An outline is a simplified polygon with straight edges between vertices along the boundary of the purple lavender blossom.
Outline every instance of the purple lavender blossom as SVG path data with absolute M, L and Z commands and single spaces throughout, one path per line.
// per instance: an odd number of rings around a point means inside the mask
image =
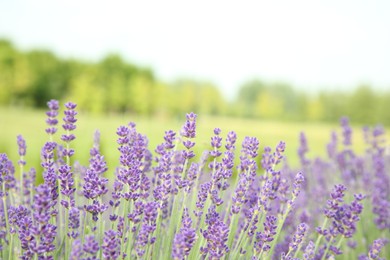
M 225 254 L 229 252 L 229 249 L 227 245 L 229 230 L 228 226 L 220 219 L 219 214 L 215 211 L 215 207 L 214 205 L 209 208 L 208 213 L 206 216 L 207 229 L 202 231 L 202 236 L 206 239 L 207 243 L 205 246 L 200 249 L 202 254 L 209 254 L 210 258 L 214 259 L 214 258 L 218 259 L 222 258 Z
M 92 220 L 96 222 L 97 222 L 99 218 L 97 217 L 100 215 L 108 209 L 108 207 L 106 204 L 102 203 L 95 199 L 96 200 L 93 200 L 92 204 L 86 205 L 84 205 L 84 210 L 92 214 Z
M 226 190 L 229 186 L 229 180 L 231 177 L 233 173 L 234 161 L 235 157 L 234 150 L 229 150 L 224 153 L 224 157 L 222 159 L 221 167 L 220 171 L 220 175 L 221 175 L 224 181 L 222 184 L 222 190 Z
M 42 184 L 36 188 L 36 193 L 34 197 L 33 212 L 34 226 L 33 233 L 35 237 L 37 243 L 33 249 L 33 250 L 38 256 L 42 256 L 55 250 L 54 241 L 57 233 L 56 226 L 49 223 L 53 210 L 52 207 L 51 190 L 49 186 L 45 184 Z
M 196 114 L 192 113 L 186 115 L 187 119 L 181 130 L 180 135 L 185 138 L 182 142 L 186 149 L 186 150 L 182 151 L 183 158 L 188 160 L 189 159 L 193 158 L 195 155 L 191 148 L 193 148 L 195 144 L 196 143 L 190 140 L 191 139 L 195 138 L 196 134 Z M 167 146 L 170 147 L 172 146 Z
M 91 257 L 91 259 L 97 259 L 96 255 L 99 250 L 99 245 L 94 236 L 95 235 L 89 235 L 85 237 L 85 241 L 83 247 L 83 251 Z
M 375 189 L 373 189 L 372 199 L 373 211 L 376 217 L 375 217 L 374 221 L 378 228 L 382 230 L 386 229 L 390 229 L 390 188 L 390 178 L 386 171 L 386 163 L 384 158 L 380 150 L 377 153 L 373 155 L 374 183 Z
M 61 165 L 59 169 L 58 170 L 59 173 L 58 178 L 60 181 L 60 188 L 61 186 L 60 192 L 66 197 L 68 197 L 68 200 L 62 199 L 64 200 L 60 201 L 61 205 L 68 209 L 75 206 L 74 194 L 76 189 L 74 186 L 74 183 L 73 174 L 70 166 L 65 164 L 66 165 Z
M 57 100 L 53 100 L 53 99 L 48 102 L 47 101 L 47 105 L 50 110 L 46 112 L 46 114 L 48 117 L 46 121 L 47 125 L 49 126 L 46 130 L 46 131 L 50 136 L 54 135 L 57 131 L 56 125 L 58 124 L 58 120 L 56 118 L 58 114 L 59 107 L 59 103 Z
M 375 240 L 370 248 L 369 255 L 368 253 L 369 259 L 379 259 L 379 255 L 381 250 L 388 242 L 388 240 L 384 239 L 378 239 L 376 240 Z
M 80 239 L 77 239 L 73 241 L 72 248 L 69 260 L 76 260 L 81 259 L 83 253 L 82 248 L 82 244 Z
M 102 196 L 108 192 L 108 190 L 106 186 L 108 182 L 108 179 L 104 178 L 103 175 L 108 169 L 105 161 L 103 156 L 101 156 L 98 148 L 98 140 L 95 140 L 94 147 L 90 151 L 91 158 L 89 168 L 86 170 L 84 178 L 83 193 L 84 197 L 88 199 L 88 200 L 92 200 L 92 204 L 88 203 L 84 205 L 85 211 L 92 213 L 92 219 L 96 222 L 98 219 L 98 215 L 103 213 L 104 211 L 108 209 L 108 206 L 98 201 Z
M 303 259 L 307 260 L 311 260 L 314 259 L 315 255 L 315 243 L 314 245 L 313 241 L 309 241 L 309 242 L 306 247 L 304 251 L 303 258 Z
M 334 131 L 332 131 L 331 136 L 331 141 L 328 143 L 327 147 L 328 157 L 331 159 L 335 159 L 337 154 L 337 146 L 338 142 L 337 137 L 337 133 Z
M 247 189 L 249 185 L 248 180 L 246 175 L 242 174 L 240 174 L 238 184 L 235 190 L 234 194 L 232 198 L 232 202 L 231 213 L 233 214 L 237 214 L 240 212 L 241 206 L 244 202 L 245 194 L 246 196 Z
M 186 115 L 186 117 L 187 119 L 185 124 L 182 128 L 180 133 L 181 135 L 181 136 L 189 138 L 195 138 L 196 136 L 196 121 L 197 115 L 192 112 Z
M 240 159 L 240 165 L 237 167 L 240 171 L 238 184 L 232 197 L 232 202 L 231 213 L 236 214 L 240 213 L 241 205 L 244 203 L 246 194 L 249 188 L 256 177 L 257 165 L 255 159 L 258 154 L 258 150 L 259 142 L 257 138 L 245 137 L 244 142 L 243 140 Z
M 26 259 L 31 259 L 34 254 L 33 250 L 36 246 L 36 240 L 35 242 L 33 231 L 34 233 L 33 221 L 30 215 L 26 215 L 26 216 L 20 218 L 19 222 L 19 226 L 18 235 L 20 240 L 21 246 L 21 247 L 24 251 L 23 256 Z
M 172 253 L 172 257 L 175 259 L 182 259 L 188 257 L 193 246 L 197 238 L 196 231 L 191 227 L 192 225 L 192 221 L 188 213 L 188 209 L 186 208 L 185 207 L 184 212 L 182 218 L 182 227 L 178 233 L 175 236 L 173 243 Z
M 185 248 L 184 250 L 185 244 L 185 238 L 183 234 L 181 233 L 177 233 L 174 238 L 173 243 L 172 254 L 172 258 L 176 260 L 185 259 Z
M 65 116 L 63 119 L 64 123 L 62 126 L 64 130 L 68 133 L 61 135 L 61 140 L 67 143 L 67 145 L 76 138 L 75 135 L 70 133 L 71 132 L 76 129 L 76 125 L 75 124 L 78 120 L 74 117 L 78 114 L 77 113 L 74 109 L 76 108 L 76 104 L 72 103 L 73 102 L 69 102 L 65 104 L 66 109 L 64 112 Z M 74 154 L 74 150 L 67 147 L 64 151 L 65 156 L 70 157 Z
M 200 185 L 200 188 L 198 192 L 196 204 L 198 211 L 194 212 L 196 216 L 200 216 L 203 214 L 204 204 L 205 203 L 208 196 L 208 194 L 211 188 L 211 182 L 207 182 Z
M 8 209 L 8 215 L 10 228 L 10 232 L 11 234 L 15 233 L 18 228 L 22 225 L 23 221 L 24 218 L 30 215 L 30 210 L 26 207 L 21 205 L 17 207 L 11 206 Z
M 344 136 L 343 144 L 346 146 L 350 146 L 352 143 L 352 130 L 349 124 L 349 119 L 346 117 L 342 117 L 340 120 L 340 124 L 343 129 L 343 138 Z
M 306 157 L 307 152 L 309 151 L 307 141 L 306 136 L 303 131 L 302 133 L 301 131 L 300 136 L 300 145 L 298 149 L 298 153 L 300 160 L 302 166 L 307 166 L 310 162 Z
M 264 252 L 265 252 L 269 251 L 271 247 L 270 247 L 269 243 L 273 241 L 275 236 L 277 227 L 276 222 L 277 224 L 277 219 L 275 216 L 269 215 L 265 217 L 267 218 L 263 224 L 264 226 L 264 231 L 256 233 L 256 238 L 254 243 L 255 255 L 260 255 Z
M 188 170 L 187 178 L 188 182 L 186 189 L 186 192 L 189 193 L 190 193 L 194 185 L 195 181 L 199 176 L 199 170 L 198 170 L 200 166 L 198 163 L 192 162 Z
M 293 185 L 293 189 L 292 193 L 294 198 L 298 197 L 299 194 L 301 189 L 301 185 L 304 181 L 305 180 L 303 175 L 300 171 L 299 173 L 297 173 L 296 177 L 295 177 Z
M 235 150 L 235 145 L 237 138 L 237 136 L 235 132 L 234 131 L 230 131 L 227 136 L 226 138 L 226 142 L 225 146 L 226 150 L 233 151 Z
M 74 207 L 72 207 L 69 211 L 69 221 L 68 225 L 70 230 L 71 230 L 67 235 L 72 238 L 74 239 L 78 237 L 79 236 L 79 232 L 78 230 L 80 226 L 80 212 L 78 208 Z
M 127 217 L 131 221 L 135 224 L 140 223 L 142 219 L 142 215 L 144 212 L 144 210 L 145 206 L 143 201 L 139 200 L 138 200 L 134 203 L 134 207 L 133 212 L 129 213 Z
M 325 214 L 328 218 L 332 218 L 335 214 L 339 207 L 339 204 L 343 202 L 344 192 L 346 191 L 346 187 L 344 185 L 340 184 L 336 185 L 335 185 L 333 190 L 330 195 L 331 199 L 327 201 L 327 208 L 324 212 Z
M 280 141 L 276 147 L 276 149 L 274 155 L 274 160 L 275 160 L 274 164 L 277 165 L 280 163 L 284 156 L 283 155 L 283 154 L 285 150 L 286 146 L 285 142 L 281 141 Z
M 176 133 L 174 131 L 170 130 L 165 132 L 165 136 L 164 137 L 165 143 L 163 144 L 165 149 L 169 149 L 167 150 L 174 148 L 174 142 L 176 139 Z
M 57 181 L 58 177 L 56 171 L 57 170 L 55 164 L 54 159 L 54 155 L 55 149 L 58 145 L 54 142 L 46 142 L 42 149 L 41 154 L 42 161 L 41 165 L 44 169 L 43 174 L 44 183 L 50 187 L 53 206 L 57 203 L 58 193 L 58 188 Z
M 141 257 L 145 254 L 145 250 L 144 247 L 148 244 L 154 242 L 155 238 L 151 237 L 156 228 L 157 213 L 158 205 L 156 202 L 149 202 L 144 205 L 145 210 L 144 211 L 144 217 L 138 236 L 136 244 L 136 248 L 137 254 L 140 258 Z
M 286 164 L 280 170 L 275 167 L 283 161 L 285 143 L 281 141 L 273 152 L 270 147 L 265 147 L 261 162 L 266 174 L 260 174 L 257 167 L 259 143 L 258 138 L 246 137 L 243 141 L 237 168 L 237 185 L 223 195 L 222 191 L 227 190 L 233 171 L 237 137 L 234 131 L 227 134 L 225 145 L 226 151 L 222 147 L 221 129 L 215 127 L 211 142 L 212 152 L 206 150 L 199 162 L 190 161 L 194 155 L 197 116 L 193 113 L 187 114 L 187 120 L 178 135 L 172 131 L 165 131 L 164 142 L 156 147 L 154 155 L 148 150 L 148 139 L 137 131 L 133 122 L 117 129 L 120 156 L 113 183 L 112 196 L 108 198 L 111 209 L 109 216 L 111 229 L 107 231 L 104 225 L 99 222 L 108 208 L 104 196 L 108 191 L 108 181 L 104 176 L 108 168 L 104 158 L 99 149 L 99 132 L 95 133 L 94 145 L 90 151 L 89 167 L 72 170 L 70 159 L 74 152 L 69 145 L 75 138 L 72 131 L 76 128 L 76 105 L 67 102 L 63 127 L 66 132 L 61 138 L 65 143 L 63 148 L 51 141 L 57 130 L 58 101 L 53 100 L 48 103 L 49 109 L 47 122 L 50 141 L 45 144 L 41 151 L 43 184 L 35 188 L 35 171 L 24 172 L 26 144 L 22 136 L 17 137 L 22 178 L 20 184 L 14 177 L 15 170 L 12 163 L 5 154 L 0 154 L 0 224 L 0 250 L 4 258 L 39 259 L 50 259 L 67 256 L 71 259 L 95 260 L 99 259 L 155 258 L 161 255 L 179 259 L 198 257 L 214 259 L 226 258 L 247 259 L 253 254 L 252 259 L 295 259 L 299 256 L 304 259 L 315 259 L 333 257 L 349 250 L 361 250 L 360 233 L 356 234 L 363 209 L 362 200 L 367 196 L 355 194 L 351 203 L 343 202 L 347 185 L 352 192 L 366 190 L 373 211 L 371 216 L 378 229 L 386 231 L 390 225 L 388 158 L 383 127 L 366 128 L 365 137 L 369 147 L 363 155 L 353 154 L 351 138 L 352 131 L 346 118 L 341 119 L 344 149 L 337 152 L 337 135 L 333 133 L 328 148 L 328 161 L 318 158 L 310 161 L 306 158 L 308 150 L 306 136 L 301 132 L 301 145 L 299 151 L 302 165 L 310 180 L 308 184 L 302 185 L 304 178 L 302 172 L 293 177 L 295 171 Z M 323 211 L 326 217 L 321 228 L 317 228 L 318 236 L 315 245 L 311 240 L 306 246 L 304 241 L 308 234 L 308 226 L 315 225 L 321 220 L 317 215 L 327 186 L 333 184 L 332 173 L 337 181 L 339 172 L 344 179 L 344 184 L 336 185 L 327 200 Z M 375 240 L 366 256 L 360 256 L 359 259 L 380 259 L 380 252 L 387 242 L 386 238 Z M 62 226 L 67 223 L 66 232 L 57 232 L 56 223 Z M 89 211 L 95 226 L 91 228 L 89 216 L 81 222 L 80 216 L 87 216 Z M 61 196 L 61 205 L 67 208 L 63 219 L 64 209 L 57 206 L 59 191 Z M 221 206 L 224 198 L 232 198 L 227 207 Z M 15 189 L 21 187 L 22 199 L 15 195 Z M 180 223 L 174 223 L 178 213 L 182 218 Z M 163 241 L 167 232 L 172 241 Z M 74 173 L 80 173 L 80 178 L 74 178 Z M 298 196 L 301 191 L 307 196 Z M 77 196 L 85 197 L 76 201 Z M 369 237 L 373 234 L 362 232 Z M 321 186 L 317 190 L 312 185 Z M 178 144 L 185 147 L 179 150 Z M 59 208 L 62 214 L 57 217 Z
M 290 251 L 292 252 L 296 251 L 298 248 L 302 243 L 308 229 L 308 225 L 306 223 L 302 223 L 300 224 L 299 224 L 295 233 L 289 245 L 289 253 Z
M 19 165 L 25 165 L 26 163 L 24 159 L 24 157 L 26 154 L 26 143 L 22 135 L 18 135 L 17 137 L 18 151 L 19 155 L 21 158 L 18 162 Z
M 125 185 L 123 186 L 128 187 L 127 192 L 122 192 L 122 197 L 126 200 L 136 200 L 141 196 L 145 197 L 149 196 L 148 193 L 150 186 L 144 171 L 148 169 L 150 164 L 149 158 L 148 156 L 150 153 L 147 148 L 148 142 L 147 138 L 137 132 L 134 123 L 130 123 L 128 127 L 119 127 L 117 133 L 119 135 L 118 142 L 121 146 L 117 149 L 120 151 L 120 163 L 121 165 L 118 169 L 117 179 Z M 142 180 L 145 182 L 141 185 Z
M 266 146 L 265 148 L 264 146 L 264 151 L 262 155 L 261 165 L 264 170 L 269 171 L 271 168 L 272 170 L 273 160 L 274 162 L 271 152 L 272 151 L 271 147 Z
M 214 158 L 218 157 L 222 154 L 219 150 L 219 149 L 222 145 L 222 138 L 219 136 L 221 132 L 221 129 L 219 128 L 215 128 L 214 131 L 215 136 L 211 137 L 211 145 L 213 149 L 214 150 L 210 151 L 210 156 Z
M 8 158 L 6 154 L 0 154 L 0 186 L 2 186 L 3 187 L 0 193 L 0 197 L 6 196 L 8 195 L 8 191 L 11 189 L 15 188 L 16 184 L 16 181 L 14 176 L 15 172 L 15 169 L 12 163 Z
M 259 144 L 259 140 L 255 137 L 245 137 L 243 142 L 242 145 L 242 149 L 241 153 L 247 156 L 252 159 L 256 158 L 258 154 Z
M 120 254 L 120 242 L 118 238 L 117 237 L 117 233 L 113 230 L 109 230 L 104 233 L 104 237 L 102 246 L 101 246 L 103 254 L 104 259 L 114 260 L 118 258 Z

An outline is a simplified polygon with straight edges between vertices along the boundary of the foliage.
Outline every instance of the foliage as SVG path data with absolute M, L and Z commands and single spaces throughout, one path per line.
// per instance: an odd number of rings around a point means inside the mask
M 125 62 L 120 56 L 112 54 L 108 55 L 96 63 L 77 60 L 59 58 L 49 51 L 35 50 L 24 52 L 14 47 L 10 41 L 0 40 L 0 100 L 0 105 L 11 105 L 44 107 L 46 102 L 49 98 L 64 99 L 71 99 L 79 104 L 80 110 L 95 113 L 115 113 L 130 112 L 134 114 L 149 116 L 159 114 L 175 116 L 183 113 L 183 111 L 193 110 L 211 114 L 223 114 L 226 103 L 217 88 L 212 83 L 189 80 L 185 80 L 172 84 L 163 83 L 156 79 L 150 69 L 141 67 Z
M 152 70 L 129 63 L 122 59 L 119 55 L 113 54 L 108 55 L 98 62 L 89 62 L 73 59 L 66 59 L 58 57 L 49 51 L 43 50 L 20 51 L 8 41 L 0 39 L 0 105 L 5 106 L 9 105 L 43 107 L 49 98 L 54 98 L 62 100 L 71 99 L 78 103 L 81 111 L 98 114 L 129 113 L 146 116 L 164 116 L 177 117 L 188 111 L 192 111 L 204 114 L 266 119 L 333 122 L 345 115 L 350 117 L 355 123 L 368 124 L 382 123 L 390 126 L 389 106 L 390 102 L 390 91 L 373 91 L 369 85 L 358 86 L 353 92 L 333 91 L 329 90 L 318 93 L 307 93 L 293 89 L 290 85 L 283 83 L 273 83 L 265 82 L 255 79 L 243 83 L 236 97 L 228 103 L 216 85 L 210 82 L 183 78 L 172 82 L 163 82 L 156 78 Z

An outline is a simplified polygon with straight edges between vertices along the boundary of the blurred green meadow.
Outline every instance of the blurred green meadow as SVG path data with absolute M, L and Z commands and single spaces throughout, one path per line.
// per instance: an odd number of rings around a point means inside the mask
M 309 159 L 318 156 L 327 157 L 326 146 L 330 139 L 330 135 L 333 130 L 340 132 L 338 124 L 299 122 L 234 118 L 218 116 L 206 116 L 199 114 L 197 120 L 197 133 L 195 151 L 197 156 L 201 155 L 203 151 L 210 149 L 210 139 L 213 134 L 213 130 L 216 126 L 222 129 L 222 136 L 226 136 L 229 131 L 234 130 L 238 135 L 238 147 L 245 136 L 253 136 L 260 139 L 260 155 L 264 146 L 275 147 L 279 141 L 286 141 L 286 157 L 289 164 L 296 167 L 299 163 L 297 152 L 299 145 L 299 135 L 301 131 L 305 132 L 308 141 L 309 151 Z M 178 132 L 185 121 L 185 113 L 180 118 L 162 117 L 151 118 L 124 114 L 120 114 L 101 116 L 82 113 L 78 115 L 77 129 L 75 130 L 76 140 L 71 144 L 75 151 L 75 156 L 81 165 L 88 165 L 89 150 L 92 146 L 94 131 L 99 130 L 101 134 L 101 148 L 109 167 L 109 174 L 113 174 L 115 168 L 118 164 L 119 156 L 116 141 L 116 131 L 117 127 L 133 122 L 137 124 L 137 130 L 149 138 L 149 149 L 153 152 L 156 146 L 162 142 L 165 130 L 173 130 Z M 16 138 L 18 134 L 23 135 L 27 143 L 27 167 L 36 167 L 39 176 L 40 155 L 41 147 L 49 139 L 45 132 L 46 124 L 45 110 L 9 108 L 0 107 L 0 153 L 6 153 L 16 165 L 18 158 Z M 355 151 L 361 154 L 364 150 L 364 139 L 360 126 L 354 126 L 353 139 Z M 64 132 L 61 127 L 54 137 L 61 145 L 60 135 Z M 60 125 L 63 116 L 59 114 Z
M 116 148 L 116 130 L 118 126 L 133 122 L 137 123 L 138 131 L 146 135 L 150 141 L 149 148 L 151 152 L 162 141 L 165 130 L 179 131 L 185 120 L 185 113 L 191 112 L 198 113 L 198 135 L 195 150 L 199 156 L 210 147 L 209 142 L 215 127 L 219 127 L 225 135 L 232 130 L 236 131 L 240 142 L 246 136 L 254 136 L 260 139 L 261 149 L 265 146 L 275 147 L 279 141 L 285 141 L 287 145 L 286 155 L 289 163 L 294 166 L 299 164 L 297 153 L 299 143 L 299 132 L 304 131 L 307 136 L 309 148 L 309 157 L 326 156 L 326 145 L 329 141 L 332 130 L 338 130 L 338 120 L 343 116 L 349 117 L 354 128 L 355 151 L 364 152 L 364 142 L 361 128 L 362 124 L 373 124 L 380 123 L 390 127 L 390 115 L 387 111 L 390 103 L 390 91 L 375 91 L 368 85 L 359 86 L 352 92 L 325 90 L 314 94 L 296 89 L 288 83 L 278 82 L 267 82 L 257 79 L 249 79 L 240 86 L 234 100 L 228 100 L 224 97 L 222 89 L 207 80 L 180 78 L 172 82 L 166 82 L 156 76 L 152 68 L 148 68 L 128 62 L 118 54 L 109 54 L 98 61 L 85 61 L 78 58 L 64 58 L 49 50 L 43 49 L 22 50 L 9 40 L 0 38 L 0 152 L 6 152 L 14 162 L 18 161 L 16 136 L 22 133 L 28 144 L 27 159 L 29 166 L 39 167 L 40 150 L 47 138 L 45 131 L 45 109 L 47 101 L 54 98 L 63 104 L 67 101 L 76 102 L 80 114 L 76 132 L 77 140 L 71 143 L 76 152 L 76 157 L 82 165 L 88 164 L 89 150 L 92 144 L 94 131 L 98 129 L 101 133 L 101 148 L 111 168 L 117 165 L 119 153 Z M 61 130 L 56 137 L 59 142 Z

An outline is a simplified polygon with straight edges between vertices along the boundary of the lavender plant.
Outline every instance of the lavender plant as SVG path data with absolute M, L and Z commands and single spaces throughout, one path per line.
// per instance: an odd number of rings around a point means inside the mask
M 308 158 L 309 142 L 304 133 L 299 134 L 301 145 L 298 151 L 301 165 L 294 169 L 288 166 L 284 157 L 286 145 L 282 140 L 275 148 L 266 147 L 259 157 L 260 141 L 255 137 L 244 137 L 239 153 L 236 149 L 238 137 L 234 131 L 227 132 L 225 139 L 223 129 L 214 128 L 208 150 L 199 155 L 195 149 L 197 134 L 197 114 L 189 113 L 183 126 L 178 132 L 167 130 L 161 143 L 151 152 L 147 137 L 138 132 L 135 123 L 117 127 L 119 157 L 117 168 L 109 168 L 100 149 L 100 134 L 96 131 L 90 153 L 89 165 L 80 166 L 77 160 L 77 151 L 73 150 L 72 143 L 77 141 L 73 132 L 76 128 L 76 103 L 65 103 L 63 133 L 57 140 L 59 102 L 51 99 L 48 103 L 47 126 L 48 140 L 41 149 L 41 168 L 27 170 L 28 163 L 25 159 L 27 143 L 21 135 L 16 136 L 20 159 L 17 170 L 5 154 L 0 154 L 0 249 L 1 259 L 254 259 L 373 259 L 390 258 L 390 249 L 386 247 L 390 237 L 390 156 L 386 151 L 386 141 L 383 127 L 364 128 L 367 151 L 360 155 L 353 151 L 352 130 L 346 117 L 341 120 L 341 134 L 333 132 L 327 148 L 328 158 Z M 36 175 L 42 176 L 43 183 L 36 184 Z

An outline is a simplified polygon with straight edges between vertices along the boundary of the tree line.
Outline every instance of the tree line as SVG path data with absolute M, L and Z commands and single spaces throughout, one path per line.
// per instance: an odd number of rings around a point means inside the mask
M 91 113 L 131 113 L 148 116 L 164 115 L 175 116 L 191 111 L 203 114 L 233 116 L 266 119 L 289 120 L 297 120 L 334 121 L 345 115 L 349 116 L 353 122 L 368 124 L 380 122 L 390 126 L 390 104 L 390 90 L 381 92 L 375 91 L 369 86 L 359 86 L 353 91 L 348 92 L 338 91 L 324 91 L 314 94 L 298 91 L 288 84 L 263 82 L 259 80 L 250 80 L 241 86 L 237 95 L 233 101 L 227 101 L 217 86 L 211 82 L 189 79 L 180 79 L 173 82 L 165 82 L 155 77 L 152 69 L 139 66 L 123 60 L 119 55 L 111 54 L 96 62 L 61 58 L 49 51 L 39 49 L 24 51 L 18 49 L 9 40 L 0 40 L 0 105 L 5 106 L 13 105 L 18 106 L 44 107 L 48 99 L 71 100 L 78 103 L 79 109 Z

